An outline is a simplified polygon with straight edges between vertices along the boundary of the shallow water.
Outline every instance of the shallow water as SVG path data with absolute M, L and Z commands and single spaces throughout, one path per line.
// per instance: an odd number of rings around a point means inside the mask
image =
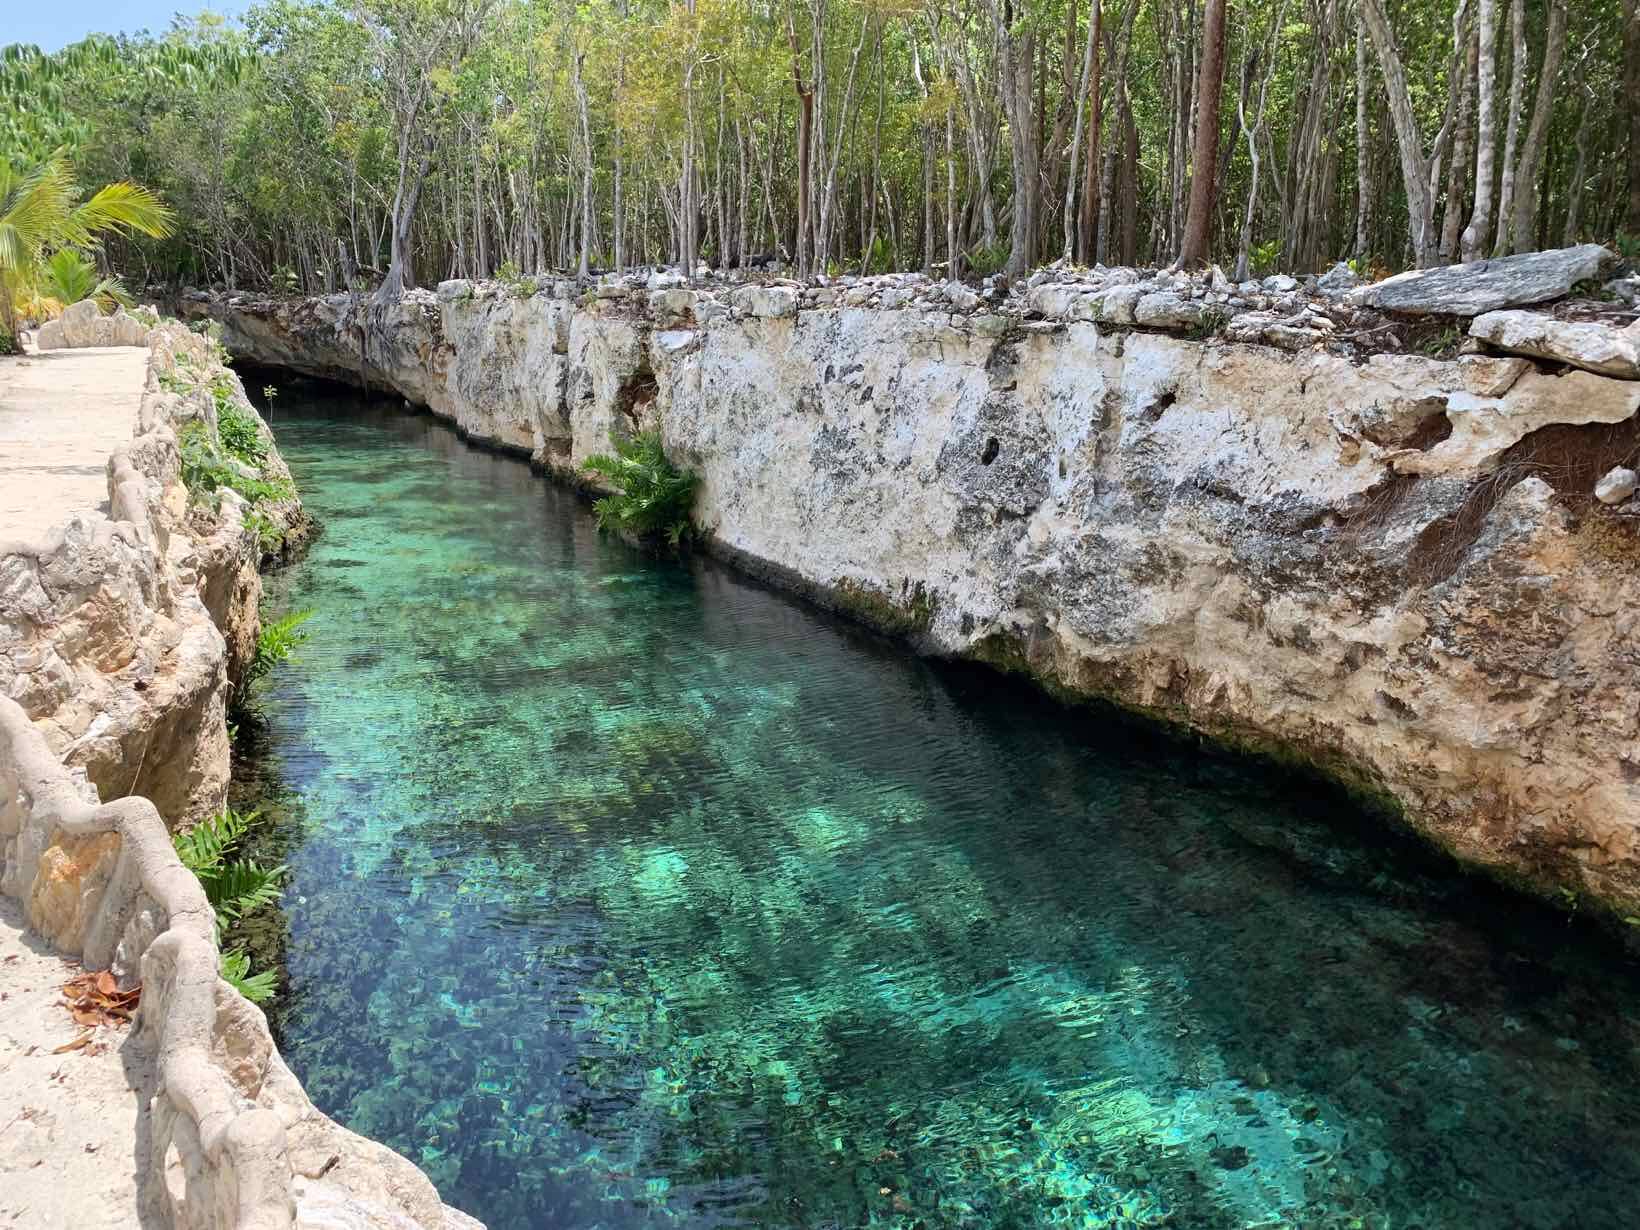
M 276 1012 L 286 1057 L 323 1109 L 422 1164 L 448 1200 L 502 1230 L 542 1227 L 717 1226 L 1594 1227 L 1632 1225 L 1640 1178 L 1640 979 L 1608 946 L 1411 852 L 1325 789 L 1161 738 L 1095 712 L 1066 710 L 986 671 L 937 666 L 709 564 L 653 560 L 598 534 L 584 507 L 513 461 L 473 450 L 433 421 L 288 388 L 272 416 L 281 448 L 325 531 L 306 559 L 269 585 L 273 608 L 314 607 L 310 642 L 265 692 L 267 767 L 301 800 L 288 821 L 288 989 Z

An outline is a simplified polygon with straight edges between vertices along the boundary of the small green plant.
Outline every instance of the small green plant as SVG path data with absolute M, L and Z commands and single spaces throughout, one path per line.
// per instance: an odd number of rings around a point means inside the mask
M 496 271 L 496 279 L 504 284 L 513 297 L 530 298 L 536 293 L 538 288 L 536 280 L 532 277 L 522 274 L 515 263 L 509 260 L 503 263 Z
M 281 883 L 287 869 L 283 865 L 267 869 L 253 861 L 233 857 L 235 848 L 260 818 L 260 812 L 241 813 L 229 807 L 179 835 L 172 840 L 180 861 L 197 877 L 214 912 L 218 942 L 224 928 L 278 901 L 282 892 Z M 265 1002 L 273 996 L 276 980 L 273 970 L 251 974 L 249 955 L 238 949 L 222 952 L 222 977 L 254 1003 Z
M 1265 276 L 1274 272 L 1280 257 L 1280 240 L 1273 239 L 1253 248 L 1250 255 L 1254 272 L 1260 276 Z
M 199 503 L 214 509 L 219 505 L 221 489 L 234 489 L 252 505 L 287 499 L 295 492 L 293 486 L 285 480 L 267 479 L 246 470 L 256 464 L 247 458 L 235 456 L 216 445 L 206 424 L 197 419 L 183 425 L 178 435 L 182 479 L 192 498 Z
M 271 404 L 276 398 L 278 394 L 278 389 L 272 385 L 267 385 L 263 387 L 262 392 L 265 400 Z
M 1616 236 L 1613 245 L 1623 259 L 1630 262 L 1640 262 L 1640 234 L 1630 234 L 1624 233 Z
M 593 507 L 601 527 L 644 537 L 664 536 L 673 547 L 679 546 L 692 531 L 690 516 L 699 477 L 679 470 L 666 457 L 659 432 L 647 432 L 616 443 L 614 455 L 602 454 L 586 459 L 585 469 L 606 479 L 617 491 L 596 501 Z
M 1443 357 L 1455 350 L 1463 339 L 1464 333 L 1455 326 L 1448 326 L 1428 335 L 1419 342 L 1417 348 L 1426 355 L 1432 357 Z
M 995 273 L 1006 264 L 1009 254 L 1009 246 L 999 241 L 990 245 L 978 244 L 965 254 L 965 259 L 971 272 L 978 276 L 987 276 Z
M 313 614 L 311 608 L 292 612 L 279 619 L 263 625 L 258 636 L 255 651 L 246 668 L 241 690 L 247 690 L 251 684 L 269 674 L 273 668 L 291 660 L 296 650 L 307 638 L 308 633 L 301 628 Z

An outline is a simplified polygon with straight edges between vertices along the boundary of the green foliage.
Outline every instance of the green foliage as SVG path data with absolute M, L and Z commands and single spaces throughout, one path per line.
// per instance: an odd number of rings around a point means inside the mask
M 584 464 L 586 470 L 600 476 L 617 489 L 615 494 L 598 499 L 593 506 L 601 528 L 611 529 L 646 538 L 663 535 L 673 547 L 680 545 L 692 531 L 690 516 L 699 477 L 678 470 L 666 457 L 659 432 L 648 432 L 616 443 L 615 453 L 589 457 Z
M 254 861 L 234 857 L 235 848 L 260 818 L 260 812 L 241 813 L 228 807 L 184 833 L 177 834 L 172 841 L 180 860 L 197 877 L 214 912 L 218 937 L 223 928 L 277 902 L 282 894 L 281 884 L 287 869 L 282 865 L 266 869 Z M 272 998 L 277 978 L 272 970 L 251 975 L 249 956 L 238 950 L 222 953 L 222 976 L 251 1001 L 259 1003 Z
M 1280 258 L 1281 246 L 1279 239 L 1272 239 L 1252 248 L 1250 255 L 1251 266 L 1256 275 L 1262 277 L 1275 272 Z
M 1630 262 L 1640 262 L 1640 234 L 1619 233 L 1614 240 L 1614 247 L 1622 258 Z
M 513 296 L 523 298 L 530 298 L 537 292 L 538 286 L 535 278 L 521 274 L 517 266 L 510 260 L 503 263 L 496 272 L 496 280 L 502 282 Z
M 259 634 L 254 654 L 247 668 L 243 687 L 248 688 L 250 684 L 268 675 L 274 667 L 292 659 L 297 648 L 307 639 L 308 633 L 301 628 L 314 613 L 310 608 L 290 613 L 270 623 L 264 623 Z
M 240 949 L 221 953 L 221 977 L 249 1001 L 258 1004 L 267 1002 L 275 998 L 277 983 L 276 971 L 264 970 L 254 974 L 250 972 L 250 956 Z
M 73 248 L 61 248 L 47 259 L 40 273 L 36 288 L 40 293 L 66 306 L 91 298 L 106 312 L 116 305 L 132 307 L 135 302 L 119 278 L 99 278 L 95 263 Z
M 982 244 L 976 245 L 964 255 L 970 271 L 979 276 L 987 276 L 995 273 L 1004 267 L 1009 257 L 1009 245 L 1001 241 L 988 246 Z
M 246 472 L 247 462 L 229 455 L 212 440 L 208 426 L 203 421 L 193 420 L 183 425 L 178 435 L 183 483 L 195 500 L 211 508 L 218 506 L 220 491 L 225 488 L 235 490 L 253 506 L 290 498 L 295 493 L 292 484 L 283 480 L 271 480 Z

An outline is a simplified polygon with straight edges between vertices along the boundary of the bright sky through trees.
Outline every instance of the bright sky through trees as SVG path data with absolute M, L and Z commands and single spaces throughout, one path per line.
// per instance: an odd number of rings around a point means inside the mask
M 67 6 L 24 3 L 20 1 L 0 21 L 0 44 L 17 42 L 37 44 L 46 52 L 56 51 L 93 33 L 133 33 L 144 29 L 159 35 L 169 28 L 172 18 L 179 10 L 192 15 L 199 11 L 197 6 L 170 0 L 83 0 L 78 5 Z M 239 16 L 248 6 L 250 0 L 215 0 L 208 7 L 223 16 Z

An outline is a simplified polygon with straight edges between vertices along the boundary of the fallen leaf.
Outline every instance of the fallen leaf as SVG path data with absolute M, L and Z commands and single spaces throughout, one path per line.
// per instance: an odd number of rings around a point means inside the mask
M 79 1049 L 89 1044 L 94 1035 L 94 1030 L 87 1030 L 85 1033 L 75 1039 L 56 1048 L 50 1053 L 54 1054 L 61 1054 Z

